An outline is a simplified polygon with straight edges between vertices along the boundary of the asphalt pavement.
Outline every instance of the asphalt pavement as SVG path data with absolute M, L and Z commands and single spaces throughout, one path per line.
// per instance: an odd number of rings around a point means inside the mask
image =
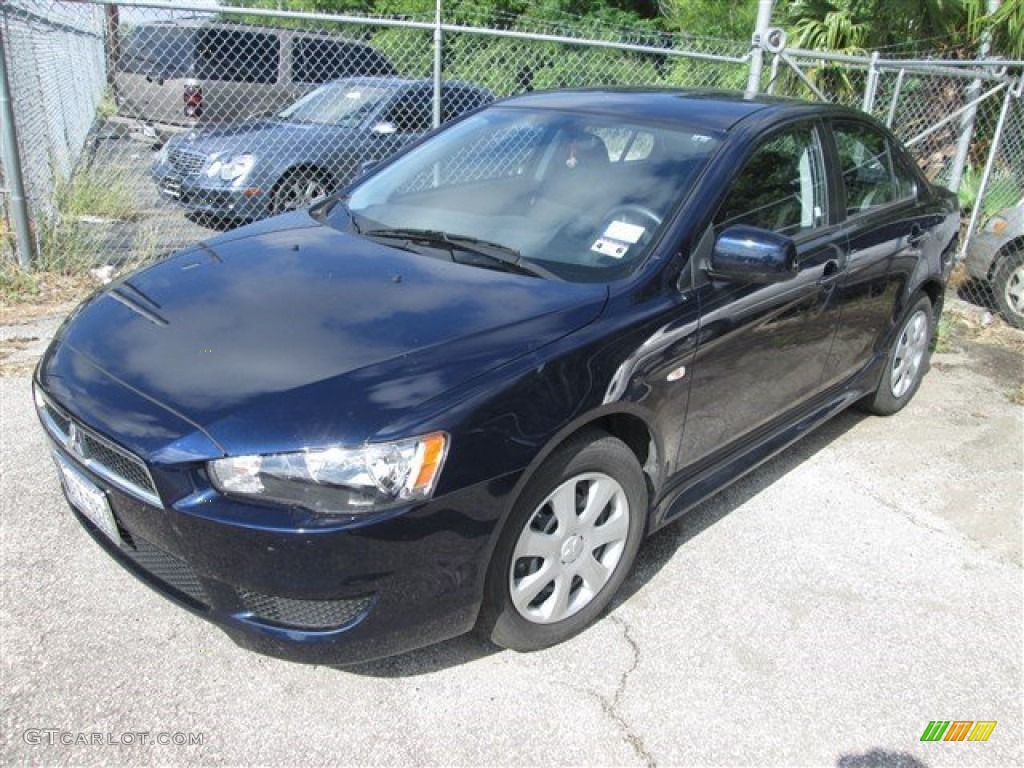
M 498 650 L 468 637 L 395 658 L 346 669 L 301 666 L 258 656 L 238 648 L 212 626 L 173 606 L 123 571 L 94 544 L 66 508 L 32 404 L 27 374 L 0 378 L 0 488 L 3 763 L 41 765 L 397 765 L 823 765 L 844 768 L 1022 765 L 1022 517 L 1024 498 L 1024 409 L 1007 397 L 1021 383 L 1020 356 L 973 349 L 938 356 L 916 399 L 902 414 L 886 419 L 846 414 L 646 542 L 622 596 L 608 616 L 577 638 L 551 650 L 525 655 Z M 986 742 L 921 742 L 921 735 L 932 720 L 997 721 Z

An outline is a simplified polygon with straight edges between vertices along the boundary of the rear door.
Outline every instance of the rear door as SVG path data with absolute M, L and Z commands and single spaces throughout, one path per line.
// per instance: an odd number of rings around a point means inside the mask
M 157 25 L 148 25 L 134 28 L 125 38 L 114 79 L 120 113 L 150 123 L 185 124 L 183 97 L 184 82 L 192 75 L 197 28 Z
M 882 350 L 885 332 L 897 318 L 899 297 L 920 261 L 925 240 L 930 236 L 928 224 L 917 203 L 917 179 L 891 138 L 874 125 L 851 119 L 831 123 L 833 143 L 830 159 L 840 183 L 836 192 L 846 221 L 843 228 L 848 250 L 846 269 L 839 282 L 836 299 L 841 311 L 841 325 L 825 373 L 825 385 L 844 380 L 869 363 L 874 355 Z
M 713 464 L 759 432 L 766 432 L 821 391 L 823 375 L 839 318 L 832 299 L 844 263 L 843 232 L 832 222 L 821 125 L 808 120 L 781 130 L 758 145 L 733 180 L 712 224 L 716 235 L 735 223 L 755 226 L 793 237 L 798 250 L 799 274 L 786 282 L 764 285 L 711 281 L 698 290 L 701 308 L 700 342 L 692 364 L 693 375 L 685 427 L 680 446 L 680 463 L 696 473 Z

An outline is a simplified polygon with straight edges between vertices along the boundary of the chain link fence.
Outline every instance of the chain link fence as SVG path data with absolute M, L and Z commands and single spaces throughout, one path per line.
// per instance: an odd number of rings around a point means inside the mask
M 166 3 L 120 5 L 98 0 L 9 0 L 0 7 L 0 22 L 30 213 L 36 267 L 67 271 L 91 269 L 123 270 L 242 222 L 297 207 L 347 182 L 435 126 L 493 99 L 535 89 L 613 85 L 640 85 L 743 89 L 747 84 L 750 44 L 602 25 L 573 18 L 557 21 L 504 16 L 491 9 L 462 6 L 455 18 L 367 18 L 194 6 Z M 999 213 L 1020 209 L 1024 160 L 1020 80 L 987 66 L 964 69 L 964 62 L 901 62 L 879 58 L 839 56 L 781 49 L 770 59 L 761 83 L 762 91 L 841 102 L 873 113 L 906 142 L 929 179 L 960 189 L 967 233 L 976 231 L 952 285 L 964 299 L 1005 316 L 1007 302 L 1020 304 L 1020 269 L 999 267 L 1021 262 L 1011 235 L 1020 220 Z M 13 261 L 12 217 L 4 210 L 4 262 Z
M 1024 100 L 1021 96 L 1021 71 L 1009 72 L 996 61 L 993 66 L 975 66 L 973 62 L 933 60 L 902 61 L 784 51 L 775 55 L 765 86 L 767 91 L 797 97 L 827 100 L 867 111 L 889 126 L 908 147 L 928 179 L 958 191 L 963 217 L 961 260 L 950 282 L 951 293 L 980 310 L 985 325 L 998 317 L 1015 327 L 1024 327 L 1024 171 Z

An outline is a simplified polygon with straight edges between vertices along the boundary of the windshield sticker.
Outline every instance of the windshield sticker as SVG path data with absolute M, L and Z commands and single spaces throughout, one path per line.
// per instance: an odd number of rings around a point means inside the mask
M 629 244 L 634 244 L 638 242 L 645 232 L 645 227 L 631 224 L 621 221 L 613 221 L 607 227 L 602 237 L 622 241 Z
M 592 251 L 617 259 L 623 258 L 629 250 L 630 244 L 604 236 L 598 239 L 591 247 Z

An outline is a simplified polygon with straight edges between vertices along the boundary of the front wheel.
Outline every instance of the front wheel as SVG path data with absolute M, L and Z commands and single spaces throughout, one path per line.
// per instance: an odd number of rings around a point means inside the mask
M 1017 328 L 1024 328 L 1024 250 L 1019 245 L 1012 248 L 1001 257 L 993 276 L 992 286 L 995 299 L 1001 314 L 1008 323 Z
M 928 367 L 931 346 L 933 322 L 932 306 L 928 296 L 919 295 L 912 303 L 901 319 L 899 330 L 892 343 L 886 360 L 885 369 L 875 392 L 864 404 L 867 410 L 878 415 L 891 415 L 902 409 L 915 394 Z
M 275 187 L 272 193 L 271 204 L 272 212 L 276 214 L 299 209 L 306 207 L 315 200 L 327 194 L 330 190 L 322 175 L 309 170 L 295 170 L 289 172 Z
M 531 651 L 557 644 L 577 634 L 601 614 L 625 579 L 635 557 L 644 530 L 647 511 L 647 493 L 645 479 L 635 456 L 624 443 L 604 433 L 594 432 L 578 437 L 555 452 L 536 474 L 513 509 L 489 568 L 486 601 L 477 630 L 500 646 L 519 651 Z

